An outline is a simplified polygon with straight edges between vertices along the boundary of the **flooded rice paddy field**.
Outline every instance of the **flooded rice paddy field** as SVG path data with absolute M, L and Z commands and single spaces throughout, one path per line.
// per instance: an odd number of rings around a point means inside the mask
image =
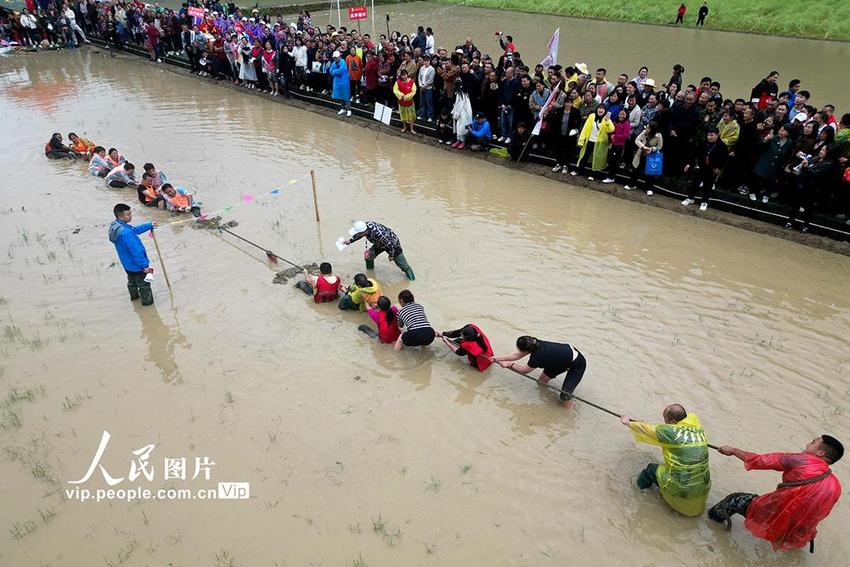
M 632 485 L 639 470 L 660 454 L 634 442 L 617 420 L 586 405 L 565 411 L 547 392 L 499 368 L 476 374 L 442 348 L 396 353 L 356 331 L 364 316 L 313 303 L 296 289 L 271 283 L 276 272 L 261 252 L 219 233 L 182 225 L 157 231 L 174 292 L 170 298 L 150 238 L 144 237 L 156 271 L 156 307 L 144 309 L 127 301 L 124 277 L 105 231 L 115 202 L 134 203 L 134 221 L 170 220 L 164 213 L 141 209 L 131 191 L 109 190 L 80 164 L 48 162 L 40 150 L 53 131 L 74 131 L 106 146 L 116 146 L 139 167 L 150 160 L 214 209 L 283 186 L 280 196 L 241 206 L 225 217 L 239 222 L 234 231 L 299 264 L 327 259 L 346 280 L 362 269 L 359 246 L 338 253 L 333 243 L 357 218 L 377 219 L 397 229 L 418 279 L 409 285 L 438 328 L 455 328 L 471 320 L 487 330 L 497 351 L 508 351 L 519 334 L 574 343 L 590 360 L 580 395 L 610 408 L 655 420 L 668 402 L 680 402 L 700 416 L 712 442 L 762 451 L 796 450 L 822 431 L 850 439 L 846 420 L 850 262 L 844 257 L 592 192 L 388 136 L 163 70 L 154 65 L 83 51 L 18 55 L 0 59 L 0 108 L 6 127 L 0 145 L 5 181 L 0 198 L 0 447 L 0 565 L 513 565 L 612 564 L 627 556 L 631 565 L 839 565 L 850 551 L 844 533 L 850 514 L 842 501 L 819 531 L 817 553 L 775 554 L 736 525 L 731 535 L 705 518 L 684 519 Z M 112 436 L 101 462 L 113 477 L 127 477 L 134 450 L 156 444 L 149 457 L 156 475 L 116 486 L 208 488 L 223 480 L 250 482 L 249 500 L 80 502 L 63 495 L 88 469 L 104 429 Z M 744 473 L 741 463 L 713 454 L 711 503 L 732 491 L 768 491 L 779 481 L 776 473 Z M 209 457 L 214 463 L 210 480 L 163 480 L 164 457 L 180 458 Z M 392 298 L 409 284 L 383 257 L 374 272 Z M 316 170 L 322 223 L 314 222 L 309 181 L 299 180 L 312 168 Z M 97 470 L 84 487 L 107 488 Z

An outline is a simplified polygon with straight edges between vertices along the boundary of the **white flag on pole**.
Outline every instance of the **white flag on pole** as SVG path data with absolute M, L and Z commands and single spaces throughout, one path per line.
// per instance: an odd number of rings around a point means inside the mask
M 557 28 L 553 34 L 548 44 L 548 54 L 544 60 L 540 63 L 546 68 L 557 63 L 557 58 L 559 42 L 559 36 L 560 28 Z
M 550 106 L 557 96 L 559 89 L 560 85 L 556 85 L 556 86 L 551 92 L 545 103 L 541 108 L 539 113 L 539 117 L 532 131 L 532 136 L 539 136 L 541 131 L 542 125 L 543 120 L 544 120 Z

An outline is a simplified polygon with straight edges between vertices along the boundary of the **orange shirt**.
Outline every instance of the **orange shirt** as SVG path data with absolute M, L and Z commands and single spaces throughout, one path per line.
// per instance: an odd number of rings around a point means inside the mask
M 360 81 L 362 74 L 362 60 L 360 56 L 356 55 L 348 55 L 345 60 L 348 67 L 351 82 L 352 81 Z

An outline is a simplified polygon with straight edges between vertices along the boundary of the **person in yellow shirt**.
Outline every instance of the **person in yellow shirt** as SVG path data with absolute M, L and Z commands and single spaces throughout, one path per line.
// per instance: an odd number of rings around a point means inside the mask
M 380 285 L 375 279 L 367 278 L 365 274 L 359 273 L 354 276 L 354 284 L 348 287 L 345 294 L 340 299 L 338 305 L 339 309 L 344 310 L 358 310 L 365 313 L 370 304 L 376 304 L 382 294 L 382 290 Z
M 663 498 L 673 509 L 686 516 L 696 516 L 703 513 L 711 484 L 710 480 L 708 446 L 706 435 L 696 415 L 688 413 L 681 404 L 671 404 L 664 408 L 662 415 L 665 423 L 656 425 L 634 420 L 625 415 L 621 416 L 621 422 L 630 429 L 637 441 L 662 447 L 663 464 L 650 463 L 637 477 L 637 486 L 643 490 L 657 484 Z

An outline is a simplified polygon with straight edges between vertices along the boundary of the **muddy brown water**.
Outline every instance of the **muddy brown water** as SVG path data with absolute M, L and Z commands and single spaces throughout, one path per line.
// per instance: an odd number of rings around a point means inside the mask
M 823 431 L 850 440 L 847 338 L 850 311 L 848 258 L 466 159 L 350 124 L 170 73 L 154 65 L 85 51 L 19 55 L 0 59 L 0 111 L 6 120 L 0 150 L 6 183 L 0 196 L 0 326 L 0 445 L 0 543 L 0 565 L 487 565 L 617 564 L 628 556 L 630 565 L 840 565 L 850 550 L 844 534 L 850 513 L 842 501 L 819 531 L 817 553 L 775 554 L 736 525 L 731 535 L 705 518 L 685 519 L 670 511 L 655 494 L 632 487 L 636 475 L 659 451 L 635 444 L 618 420 L 585 405 L 566 411 L 545 391 L 497 367 L 478 375 L 441 347 L 397 354 L 355 330 L 366 317 L 310 302 L 299 290 L 271 283 L 275 272 L 262 253 L 228 236 L 184 226 L 159 229 L 158 238 L 175 292 L 170 298 L 150 238 L 143 238 L 156 269 L 154 309 L 130 304 L 105 226 L 117 201 L 135 202 L 129 191 L 109 190 L 77 164 L 46 161 L 40 150 L 52 131 L 75 131 L 105 145 L 114 145 L 139 166 L 150 160 L 213 209 L 282 186 L 281 196 L 239 207 L 228 214 L 240 224 L 232 230 L 301 265 L 326 258 L 346 280 L 363 267 L 359 246 L 338 253 L 333 243 L 357 218 L 375 218 L 397 229 L 418 278 L 410 286 L 438 328 L 455 328 L 471 320 L 486 329 L 498 351 L 508 351 L 519 333 L 574 343 L 589 359 L 580 395 L 615 410 L 655 420 L 666 403 L 680 402 L 700 416 L 712 441 L 760 451 L 797 450 Z M 221 481 L 250 481 L 250 500 L 78 502 L 62 495 L 87 470 L 104 429 L 113 435 L 102 462 L 112 476 L 127 476 L 132 451 L 153 443 L 154 480 L 123 481 L 119 486 L 207 488 Z M 732 490 L 768 491 L 779 481 L 777 473 L 745 473 L 740 463 L 712 454 L 712 503 Z M 164 481 L 162 458 L 208 456 L 215 462 L 210 480 Z M 409 283 L 382 257 L 374 273 L 392 297 Z M 309 181 L 287 184 L 312 168 L 316 169 L 322 223 L 314 222 Z M 170 219 L 134 204 L 135 221 Z M 84 487 L 107 487 L 97 471 Z M 846 481 L 846 464 L 838 464 L 835 473 Z
M 610 81 L 615 82 L 617 74 L 625 72 L 633 79 L 641 65 L 646 65 L 659 86 L 669 80 L 673 64 L 680 63 L 686 68 L 685 85 L 698 82 L 704 76 L 710 76 L 721 82 L 721 91 L 727 98 L 748 97 L 753 86 L 773 69 L 780 72 L 779 89 L 785 89 L 791 79 L 798 78 L 812 94 L 814 105 L 835 104 L 838 114 L 850 111 L 850 96 L 841 73 L 829 72 L 829 61 L 846 61 L 850 56 L 850 42 L 835 42 L 629 23 L 448 5 L 428 1 L 375 6 L 375 34 L 387 33 L 386 15 L 390 15 L 390 30 L 410 35 L 420 25 L 433 27 L 437 45 L 451 50 L 470 35 L 482 53 L 489 54 L 495 59 L 502 53 L 493 32 L 500 31 L 511 35 L 526 64 L 532 67 L 546 57 L 548 40 L 557 27 L 561 28 L 558 61 L 562 66 L 584 61 L 593 71 L 598 67 L 607 67 Z M 329 22 L 328 11 L 312 13 L 314 23 L 323 26 Z M 356 22 L 347 21 L 347 11 L 341 11 L 343 25 L 356 29 Z M 363 33 L 373 33 L 370 19 L 360 23 Z M 334 26 L 339 22 L 335 10 L 330 20 Z

